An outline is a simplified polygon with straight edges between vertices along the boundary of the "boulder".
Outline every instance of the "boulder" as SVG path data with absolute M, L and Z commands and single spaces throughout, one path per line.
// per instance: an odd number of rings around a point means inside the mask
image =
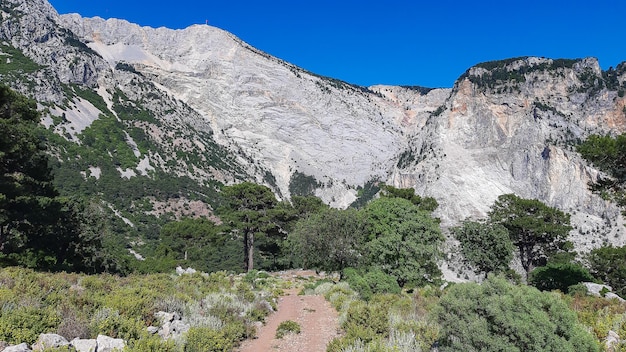
M 615 351 L 616 346 L 620 343 L 620 339 L 619 335 L 615 332 L 611 330 L 608 333 L 606 340 L 605 338 L 605 343 L 606 351 L 611 352 Z
M 18 345 L 13 345 L 5 348 L 2 352 L 32 352 L 32 351 L 26 343 L 22 343 Z
M 609 292 L 605 294 L 605 298 L 610 300 L 612 299 L 616 299 L 621 302 L 624 302 L 625 300 L 623 298 L 612 292 Z
M 95 339 L 82 339 L 76 338 L 72 340 L 70 344 L 79 352 L 96 352 L 97 348 L 97 340 Z
M 67 346 L 70 344 L 63 336 L 57 334 L 53 334 L 41 334 L 35 343 L 33 344 L 32 349 L 34 351 L 42 351 L 46 349 Z
M 586 287 L 589 294 L 592 295 L 600 297 L 601 295 L 602 297 L 601 292 L 604 288 L 609 291 L 612 291 L 612 287 L 607 285 L 594 283 L 590 282 L 583 282 L 582 284 Z
M 178 275 L 189 274 L 193 274 L 197 272 L 195 269 L 189 267 L 186 269 L 181 268 L 183 267 L 177 266 L 176 268 L 176 272 Z
M 117 339 L 102 335 L 98 335 L 97 340 L 97 352 L 111 352 L 116 351 L 121 352 L 125 347 L 125 343 L 123 339 Z

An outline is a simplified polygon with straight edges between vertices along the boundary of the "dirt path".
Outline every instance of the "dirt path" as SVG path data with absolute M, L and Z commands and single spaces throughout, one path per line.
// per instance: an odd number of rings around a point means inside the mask
M 243 352 L 275 352 L 298 352 L 302 351 L 313 352 L 324 352 L 328 343 L 334 338 L 338 336 L 339 325 L 338 324 L 337 313 L 322 296 L 314 295 L 298 295 L 299 289 L 292 289 L 287 291 L 287 295 L 283 296 L 279 299 L 277 312 L 267 317 L 266 324 L 259 328 L 256 339 L 244 341 L 238 351 Z M 289 334 L 281 339 L 276 339 L 275 336 L 278 325 L 284 320 L 293 320 L 301 325 L 301 334 Z

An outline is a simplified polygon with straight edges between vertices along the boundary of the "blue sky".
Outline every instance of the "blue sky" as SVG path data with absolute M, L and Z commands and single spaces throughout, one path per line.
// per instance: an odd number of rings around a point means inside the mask
M 193 24 L 209 24 L 228 31 L 261 50 L 318 74 L 365 86 L 376 84 L 415 85 L 430 87 L 451 87 L 459 76 L 475 63 L 521 56 L 536 56 L 559 58 L 597 57 L 605 70 L 626 60 L 626 0 L 569 1 L 531 0 L 522 1 L 402 0 L 314 0 L 255 0 L 207 0 L 148 1 L 138 0 L 50 0 L 60 14 L 76 12 L 85 17 L 121 18 L 145 26 L 180 29 Z

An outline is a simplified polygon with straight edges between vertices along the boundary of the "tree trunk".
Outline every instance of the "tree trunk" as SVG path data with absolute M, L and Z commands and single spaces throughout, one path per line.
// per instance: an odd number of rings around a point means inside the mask
M 244 237 L 245 246 L 244 249 L 245 250 L 244 257 L 245 263 L 244 263 L 246 271 L 249 272 L 253 270 L 254 266 L 254 261 L 253 257 L 254 251 L 254 232 L 251 231 L 246 233 Z

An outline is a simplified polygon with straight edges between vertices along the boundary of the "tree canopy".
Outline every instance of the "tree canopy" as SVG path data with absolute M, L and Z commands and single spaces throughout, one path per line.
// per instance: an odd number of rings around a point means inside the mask
M 223 205 L 219 210 L 220 216 L 225 225 L 230 227 L 232 231 L 237 232 L 241 231 L 240 235 L 243 242 L 244 260 L 244 270 L 249 271 L 254 269 L 255 236 L 259 240 L 264 240 L 269 236 L 276 235 L 280 230 L 272 215 L 274 215 L 272 211 L 276 206 L 278 202 L 275 196 L 268 187 L 248 182 L 244 182 L 236 185 L 224 187 L 222 191 Z
M 505 227 L 508 231 L 513 244 L 518 250 L 522 266 L 527 274 L 538 266 L 545 265 L 548 259 L 554 254 L 571 250 L 571 243 L 566 240 L 571 229 L 569 215 L 555 208 L 550 207 L 538 200 L 521 198 L 513 194 L 506 194 L 498 197 L 489 214 L 490 220 Z
M 421 210 L 408 199 L 383 197 L 370 202 L 364 210 L 368 227 L 367 262 L 371 266 L 380 268 L 384 272 L 396 278 L 400 286 L 407 284 L 420 285 L 439 281 L 441 273 L 436 262 L 442 258 L 441 245 L 444 239 L 440 229 L 438 220 L 433 218 L 428 211 Z
M 589 136 L 584 142 L 577 146 L 577 150 L 582 156 L 600 170 L 604 172 L 609 176 L 600 176 L 597 181 L 591 185 L 592 190 L 601 193 L 605 198 L 609 198 L 617 202 L 622 207 L 626 206 L 626 194 L 625 190 L 626 180 L 626 133 L 615 137 L 596 135 Z
M 347 267 L 358 266 L 363 255 L 363 246 L 365 242 L 365 223 L 362 213 L 354 209 L 341 210 L 332 208 L 326 208 L 297 222 L 293 231 L 289 234 L 287 243 L 292 253 L 292 262 L 308 268 L 312 267 L 327 271 L 340 271 Z
M 432 212 L 438 207 L 438 203 L 434 198 L 430 197 L 421 197 L 415 194 L 415 189 L 411 188 L 398 188 L 388 185 L 382 185 L 380 195 L 381 197 L 392 198 L 402 198 L 408 200 L 420 209 L 425 211 Z
M 462 225 L 452 229 L 451 232 L 460 243 L 462 253 L 467 262 L 482 272 L 486 273 L 495 272 L 504 272 L 509 268 L 509 264 L 513 257 L 513 252 L 514 248 L 507 229 L 503 225 L 486 222 L 481 222 L 465 221 Z
M 0 128 L 3 132 L 0 136 L 0 262 L 6 265 L 22 265 L 38 269 L 99 271 L 104 263 L 96 257 L 101 245 L 101 236 L 87 231 L 82 216 L 87 207 L 78 200 L 60 197 L 53 184 L 53 176 L 49 167 L 45 141 L 40 135 L 39 115 L 35 108 L 35 103 L 17 94 L 5 86 L 0 86 Z

